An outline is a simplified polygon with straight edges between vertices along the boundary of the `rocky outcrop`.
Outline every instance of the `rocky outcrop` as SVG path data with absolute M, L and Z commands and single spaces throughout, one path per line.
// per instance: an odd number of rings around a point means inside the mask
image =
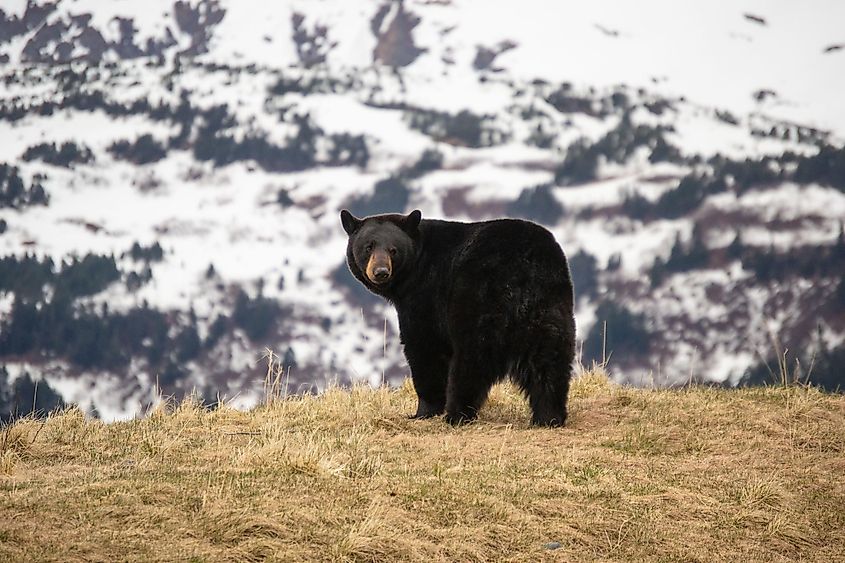
M 427 49 L 420 48 L 415 44 L 412 31 L 420 22 L 419 17 L 405 9 L 404 5 L 401 1 L 383 5 L 377 12 L 371 22 L 371 28 L 378 41 L 373 53 L 373 60 L 394 68 L 409 66 Z

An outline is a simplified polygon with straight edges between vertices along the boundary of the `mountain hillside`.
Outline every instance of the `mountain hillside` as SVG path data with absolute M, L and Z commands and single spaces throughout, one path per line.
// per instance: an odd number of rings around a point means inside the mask
M 196 390 L 210 400 L 219 393 L 245 408 L 261 398 L 261 358 L 266 347 L 284 359 L 290 392 L 315 392 L 332 384 L 398 382 L 407 374 L 392 310 L 363 291 L 346 271 L 339 209 L 360 214 L 421 209 L 424 216 L 473 221 L 508 215 L 529 218 L 550 227 L 570 258 L 578 299 L 577 319 L 584 361 L 609 359 L 614 379 L 635 384 L 669 386 L 697 379 L 731 386 L 770 382 L 782 362 L 791 376 L 836 390 L 845 380 L 845 106 L 838 100 L 845 87 L 845 8 L 839 3 L 742 2 L 724 6 L 606 0 L 579 7 L 544 2 L 414 1 L 248 3 L 216 0 L 121 2 L 19 0 L 0 7 L 0 416 L 30 407 L 37 386 L 45 408 L 66 401 L 109 420 L 132 417 L 155 400 L 155 388 L 180 397 Z

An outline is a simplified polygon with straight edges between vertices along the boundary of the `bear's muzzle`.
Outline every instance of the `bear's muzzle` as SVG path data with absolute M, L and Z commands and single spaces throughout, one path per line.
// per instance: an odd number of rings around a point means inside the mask
M 390 254 L 386 251 L 377 249 L 371 254 L 367 264 L 366 273 L 367 278 L 373 283 L 377 285 L 386 283 L 390 278 L 392 274 L 392 263 Z

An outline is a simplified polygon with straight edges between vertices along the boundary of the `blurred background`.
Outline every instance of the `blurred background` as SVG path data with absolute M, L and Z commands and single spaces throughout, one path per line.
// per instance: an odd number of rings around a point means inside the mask
M 529 218 L 550 228 L 568 255 L 575 283 L 581 362 L 606 361 L 614 380 L 658 387 L 705 381 L 728 386 L 780 382 L 785 375 L 836 390 L 845 382 L 845 103 L 845 4 L 835 1 L 738 1 L 733 3 L 607 0 L 586 2 L 460 0 L 243 2 L 232 0 L 2 0 L 0 18 L 0 418 L 70 402 L 107 421 L 141 415 L 160 392 L 179 398 L 194 391 L 208 403 L 223 399 L 245 408 L 262 399 L 267 349 L 280 358 L 289 392 L 316 392 L 331 384 L 399 382 L 407 375 L 392 308 L 369 294 L 348 274 L 338 213 L 345 206 L 358 215 L 421 209 L 425 217 L 477 220 L 506 216 Z

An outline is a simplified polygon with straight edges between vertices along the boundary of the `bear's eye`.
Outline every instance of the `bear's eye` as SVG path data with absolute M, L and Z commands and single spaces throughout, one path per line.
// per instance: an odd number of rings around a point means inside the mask
M 365 252 L 369 253 L 373 250 L 374 246 L 374 244 L 373 242 L 369 242 L 365 247 Z
M 397 252 L 397 251 L 396 247 L 392 247 L 388 249 L 391 256 L 396 256 Z

